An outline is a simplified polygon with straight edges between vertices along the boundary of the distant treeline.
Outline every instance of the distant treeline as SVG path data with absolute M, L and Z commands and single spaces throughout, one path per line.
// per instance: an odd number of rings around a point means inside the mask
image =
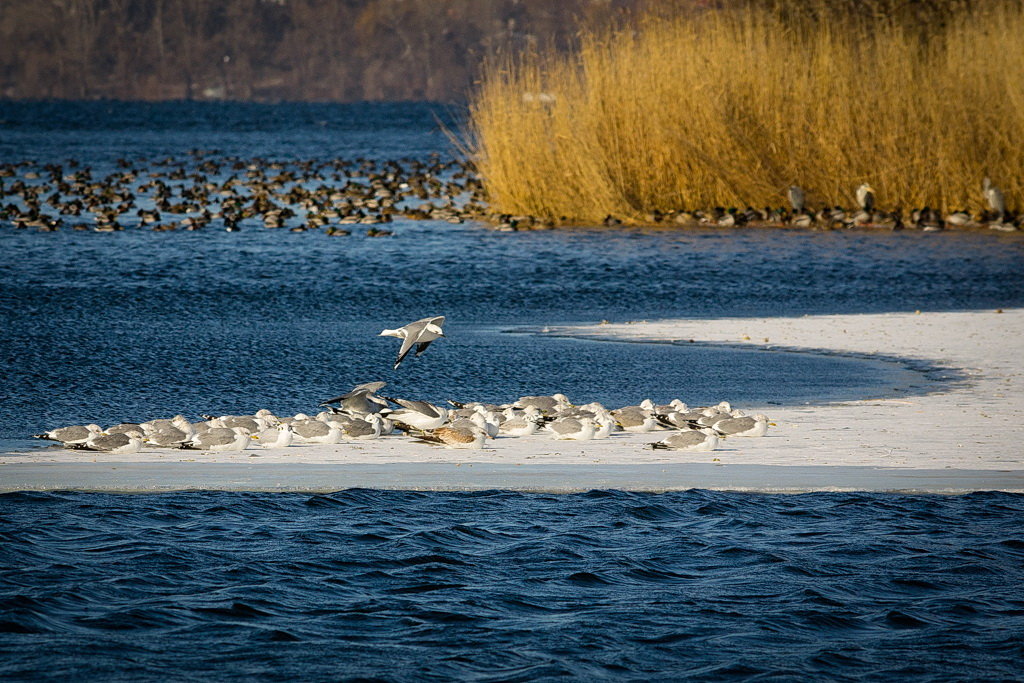
M 291 100 L 463 100 L 486 57 L 536 48 L 567 48 L 581 24 L 611 21 L 642 3 L 637 0 L 323 0 L 5 0 L 0 3 L 0 98 L 59 98 Z
M 486 59 L 527 52 L 572 49 L 582 29 L 628 22 L 639 13 L 671 15 L 730 6 L 772 7 L 782 14 L 858 13 L 882 20 L 910 15 L 924 27 L 949 8 L 983 0 L 1 0 L 0 5 L 0 98 L 222 99 L 276 101 L 440 100 L 465 99 Z

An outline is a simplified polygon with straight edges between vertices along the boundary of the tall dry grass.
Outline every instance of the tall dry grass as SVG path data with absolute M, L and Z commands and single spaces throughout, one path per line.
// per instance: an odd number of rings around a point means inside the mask
M 627 29 L 597 31 L 582 36 L 578 51 L 568 56 L 530 54 L 489 66 L 471 103 L 469 143 L 495 210 L 597 223 L 607 214 L 638 221 L 648 211 L 719 206 L 784 205 L 786 187 L 796 183 L 806 190 L 809 205 L 853 205 L 854 188 L 863 181 L 873 185 L 879 206 L 982 210 L 981 181 L 987 175 L 1004 190 L 1009 206 L 1022 206 L 1024 197 L 1024 13 L 1021 1 L 990 0 L 925 26 L 852 17 L 795 17 L 769 9 L 717 10 L 671 18 L 646 16 Z

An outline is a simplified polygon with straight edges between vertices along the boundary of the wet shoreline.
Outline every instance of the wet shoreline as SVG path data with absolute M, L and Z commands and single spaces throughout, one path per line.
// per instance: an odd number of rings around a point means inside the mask
M 792 466 L 713 463 L 576 464 L 440 462 L 338 463 L 328 465 L 302 462 L 296 455 L 292 464 L 199 462 L 33 463 L 21 465 L 9 459 L 1 466 L 0 494 L 21 491 L 74 491 L 128 494 L 147 494 L 187 491 L 287 492 L 328 494 L 353 488 L 399 491 L 438 491 L 465 492 L 498 490 L 534 493 L 569 494 L 600 490 L 659 493 L 697 489 L 719 491 L 782 494 L 818 492 L 857 492 L 958 495 L 980 491 L 1024 492 L 1024 469 L 1006 470 L 932 469 L 855 466 Z M 258 461 L 260 453 L 250 453 Z

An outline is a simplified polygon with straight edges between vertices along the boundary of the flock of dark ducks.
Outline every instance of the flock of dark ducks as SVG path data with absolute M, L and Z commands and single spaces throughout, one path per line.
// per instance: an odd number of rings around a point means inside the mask
M 439 155 L 385 161 L 366 159 L 320 161 L 300 160 L 245 159 L 196 150 L 182 158 L 118 160 L 111 171 L 102 174 L 74 160 L 45 165 L 32 162 L 0 163 L 0 225 L 46 232 L 64 229 L 101 232 L 140 229 L 155 231 L 238 230 L 263 227 L 297 232 L 318 231 L 330 236 L 347 236 L 359 230 L 372 238 L 393 235 L 388 226 L 395 218 L 452 222 L 481 221 L 500 231 L 549 229 L 568 221 L 491 213 L 483 183 L 472 162 L 460 159 L 442 160 Z M 988 209 L 977 215 L 962 210 L 944 215 L 928 206 L 904 214 L 900 211 L 883 211 L 875 207 L 874 190 L 865 184 L 856 189 L 857 208 L 826 207 L 813 211 L 806 204 L 803 189 L 793 185 L 787 192 L 790 208 L 716 208 L 705 211 L 670 210 L 649 212 L 644 222 L 654 225 L 727 227 L 742 226 L 785 226 L 809 229 L 867 228 L 897 230 L 989 229 L 1008 232 L 1024 229 L 1024 215 L 1008 212 L 1002 192 L 985 178 L 982 194 Z M 623 221 L 609 214 L 603 221 L 606 226 L 622 225 Z
M 1024 229 L 1024 214 L 1007 211 L 1004 194 L 986 177 L 982 184 L 981 196 L 987 206 L 986 210 L 976 215 L 964 209 L 945 214 L 931 207 L 916 208 L 905 216 L 901 210 L 885 211 L 875 207 L 875 190 L 868 184 L 861 184 L 854 192 L 857 208 L 851 209 L 839 206 L 823 207 L 814 212 L 807 206 L 804 190 L 798 186 L 790 186 L 786 192 L 790 208 L 768 207 L 758 209 L 748 206 L 745 210 L 717 207 L 709 211 L 655 211 L 646 215 L 646 222 L 654 224 L 674 224 L 682 226 L 706 226 L 733 227 L 746 225 L 768 227 L 788 227 L 819 230 L 832 230 L 858 228 L 896 231 L 906 229 L 934 232 L 947 229 L 962 230 L 988 229 L 1003 232 L 1014 232 Z M 610 215 L 603 220 L 606 226 L 620 225 L 622 221 Z
M 130 228 L 157 231 L 220 229 L 231 232 L 254 226 L 298 232 L 317 230 L 333 236 L 349 235 L 361 225 L 369 236 L 386 236 L 392 233 L 384 227 L 396 217 L 418 220 L 440 220 L 457 223 L 486 217 L 482 185 L 467 163 L 458 160 L 442 161 L 436 155 L 424 160 L 281 161 L 214 156 L 195 151 L 185 160 L 170 158 L 147 161 L 118 160 L 116 170 L 101 176 L 73 159 L 64 164 L 0 164 L 0 220 L 18 228 L 52 232 L 63 228 L 110 233 Z

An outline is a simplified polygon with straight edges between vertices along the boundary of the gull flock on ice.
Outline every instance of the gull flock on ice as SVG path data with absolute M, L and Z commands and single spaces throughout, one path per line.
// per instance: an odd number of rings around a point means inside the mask
M 277 416 L 265 408 L 250 415 L 202 415 L 203 421 L 191 422 L 182 415 L 139 423 L 122 423 L 104 429 L 96 424 L 60 427 L 34 437 L 61 442 L 65 448 L 119 454 L 136 453 L 144 447 L 189 449 L 209 452 L 283 448 L 307 444 L 336 444 L 344 441 L 373 440 L 399 434 L 421 442 L 462 449 L 482 449 L 490 439 L 544 435 L 554 439 L 582 441 L 608 438 L 615 432 L 643 433 L 668 430 L 666 437 L 648 446 L 657 450 L 714 451 L 724 438 L 764 436 L 770 423 L 765 415 L 748 416 L 725 401 L 709 407 L 690 407 L 678 398 L 660 406 L 649 400 L 611 410 L 596 402 L 574 406 L 564 394 L 523 396 L 508 404 L 448 401 L 448 407 L 383 394 L 386 382 L 371 382 L 355 386 L 346 393 L 319 403 L 324 410 L 314 415 Z M 397 369 L 413 349 L 417 358 L 436 340 L 443 337 L 444 315 L 421 319 L 396 329 L 385 329 L 379 334 L 403 340 L 393 367 Z

